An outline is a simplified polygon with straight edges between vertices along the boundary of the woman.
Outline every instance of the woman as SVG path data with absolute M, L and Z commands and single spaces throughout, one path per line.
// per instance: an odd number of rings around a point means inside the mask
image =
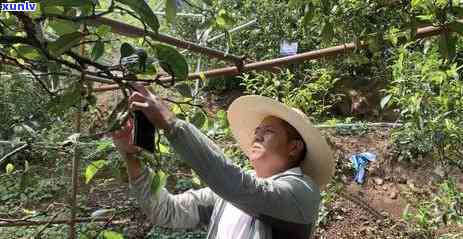
M 131 144 L 131 125 L 129 124 L 113 135 L 113 140 L 127 163 L 130 184 L 144 212 L 153 223 L 162 226 L 174 228 L 194 228 L 204 225 L 209 225 L 208 238 L 232 239 L 251 238 L 309 238 L 313 233 L 317 218 L 320 201 L 320 191 L 326 184 L 334 171 L 334 163 L 331 151 L 326 142 L 304 114 L 269 98 L 257 96 L 243 96 L 234 101 L 228 111 L 228 117 L 233 134 L 248 157 L 254 171 L 247 172 L 234 165 L 213 142 L 192 125 L 175 117 L 164 102 L 141 86 L 137 86 L 137 91 L 129 97 L 129 109 L 142 111 L 153 124 L 164 130 L 171 145 L 180 157 L 189 164 L 208 187 L 200 190 L 192 190 L 174 196 L 164 189 L 155 197 L 151 193 L 152 170 L 142 165 L 140 149 Z

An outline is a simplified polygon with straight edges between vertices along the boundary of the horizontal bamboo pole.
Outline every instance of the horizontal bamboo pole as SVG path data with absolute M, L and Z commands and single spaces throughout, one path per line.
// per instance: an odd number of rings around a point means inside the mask
M 239 70 L 236 66 L 232 66 L 196 73 L 192 73 L 188 75 L 188 79 L 192 80 L 195 79 L 201 79 L 202 77 L 211 78 L 222 76 L 233 76 L 241 74 L 242 72 L 255 71 L 265 71 L 274 70 L 275 67 L 280 67 L 292 64 L 304 62 L 304 61 L 317 59 L 350 53 L 357 48 L 364 48 L 368 46 L 368 43 L 362 42 L 358 45 L 352 42 L 348 43 L 326 48 L 297 54 L 291 56 L 283 57 L 262 61 L 246 64 Z M 441 34 L 443 32 L 452 30 L 445 26 L 442 27 L 429 26 L 417 29 L 416 36 L 417 39 L 429 37 Z M 119 85 L 109 85 L 93 90 L 96 92 L 100 92 L 119 89 Z M 170 81 L 172 77 L 162 77 L 158 80 L 165 81 Z M 459 22 L 463 23 L 460 19 Z

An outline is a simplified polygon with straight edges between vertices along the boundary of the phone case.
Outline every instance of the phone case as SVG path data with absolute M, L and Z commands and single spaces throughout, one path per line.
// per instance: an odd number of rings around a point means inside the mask
M 154 151 L 154 144 L 156 128 L 154 127 L 144 114 L 143 112 L 139 111 L 134 111 L 133 114 L 134 118 L 133 137 L 133 141 L 134 145 L 138 146 L 152 152 Z

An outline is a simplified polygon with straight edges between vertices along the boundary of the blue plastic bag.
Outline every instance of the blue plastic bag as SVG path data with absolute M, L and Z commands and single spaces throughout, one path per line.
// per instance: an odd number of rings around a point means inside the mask
M 370 161 L 375 161 L 376 159 L 376 155 L 372 153 L 368 152 L 352 155 L 350 159 L 355 170 L 355 174 L 354 179 L 357 183 L 362 184 L 364 181 L 365 173 L 365 169 L 367 165 Z

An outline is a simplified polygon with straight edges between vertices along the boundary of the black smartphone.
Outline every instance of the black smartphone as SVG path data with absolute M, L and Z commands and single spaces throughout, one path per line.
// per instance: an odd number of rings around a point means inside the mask
M 156 129 L 147 118 L 142 111 L 134 111 L 133 114 L 134 125 L 133 130 L 132 137 L 133 135 L 133 141 L 134 145 L 138 146 L 151 152 L 155 151 L 154 150 L 154 144 Z

